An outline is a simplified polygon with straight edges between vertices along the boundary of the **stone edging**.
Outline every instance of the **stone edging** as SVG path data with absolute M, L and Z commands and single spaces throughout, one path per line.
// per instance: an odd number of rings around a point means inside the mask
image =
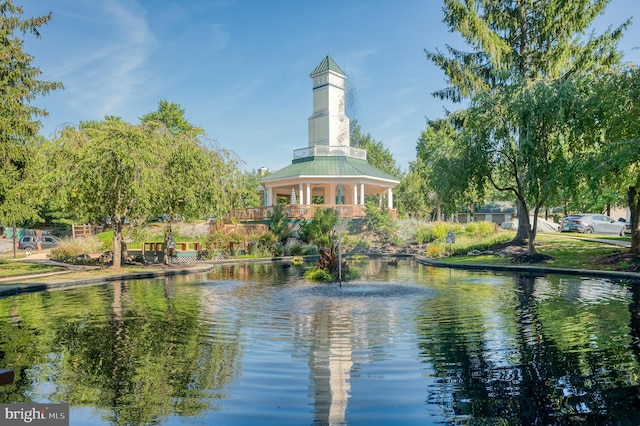
M 559 268 L 539 266 L 523 265 L 505 265 L 483 264 L 466 264 L 445 262 L 432 259 L 419 255 L 414 255 L 413 258 L 418 262 L 422 264 L 437 267 L 445 267 L 454 269 L 475 270 L 492 270 L 524 273 L 522 272 L 541 274 L 561 274 L 589 276 L 618 279 L 625 279 L 640 280 L 640 273 L 633 272 L 615 271 L 591 270 L 567 268 Z

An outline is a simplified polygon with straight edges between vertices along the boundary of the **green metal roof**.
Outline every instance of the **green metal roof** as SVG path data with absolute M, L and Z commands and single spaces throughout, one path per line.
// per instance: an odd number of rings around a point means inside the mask
M 310 76 L 312 77 L 318 74 L 328 71 L 333 71 L 342 75 L 345 77 L 347 76 L 346 74 L 328 54 L 320 63 L 311 73 Z
M 294 160 L 292 164 L 261 179 L 261 182 L 266 182 L 303 176 L 307 177 L 312 176 L 364 176 L 399 182 L 398 179 L 368 164 L 366 160 L 343 156 L 324 156 L 322 157 L 310 157 L 298 160 Z

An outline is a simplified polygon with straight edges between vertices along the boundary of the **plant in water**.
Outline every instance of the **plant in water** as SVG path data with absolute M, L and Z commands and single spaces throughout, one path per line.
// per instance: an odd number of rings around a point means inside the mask
M 316 211 L 312 222 L 301 223 L 300 238 L 304 241 L 317 244 L 320 257 L 314 268 L 308 271 L 304 274 L 308 279 L 316 281 L 340 281 L 354 277 L 354 272 L 350 271 L 346 261 L 341 259 L 339 248 L 342 236 L 337 232 L 338 218 L 338 212 L 332 209 L 320 209 Z M 317 273 L 313 270 L 323 270 L 326 274 Z

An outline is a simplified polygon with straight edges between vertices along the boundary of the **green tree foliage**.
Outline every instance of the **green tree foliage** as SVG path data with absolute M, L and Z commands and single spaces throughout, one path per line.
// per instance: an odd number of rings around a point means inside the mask
M 111 218 L 114 231 L 113 245 L 114 253 L 114 268 L 120 268 L 124 224 L 127 217 L 130 221 L 146 217 L 147 213 L 155 209 L 155 203 L 161 198 L 162 178 L 168 147 L 159 133 L 149 126 L 133 125 L 115 117 L 110 117 L 100 122 L 83 122 L 76 128 L 69 127 L 62 130 L 57 141 L 53 142 L 52 155 L 59 161 L 54 171 L 58 192 L 58 200 L 64 208 L 74 212 L 77 218 L 89 221 Z
M 19 37 L 28 33 L 40 39 L 39 28 L 51 20 L 52 15 L 30 18 L 22 18 L 23 10 L 9 0 L 2 0 L 0 4 L 0 88 L 0 166 L 0 223 L 13 224 L 38 219 L 38 209 L 45 191 L 38 183 L 40 168 L 37 135 L 41 125 L 37 118 L 47 115 L 47 111 L 30 104 L 38 96 L 45 95 L 54 90 L 62 88 L 62 84 L 58 82 L 49 82 L 40 80 L 41 70 L 33 65 L 33 57 L 23 50 L 23 40 Z
M 402 172 L 397 164 L 390 150 L 384 146 L 382 142 L 374 140 L 370 134 L 362 135 L 361 128 L 356 119 L 350 121 L 350 138 L 351 146 L 358 148 L 367 150 L 367 160 L 370 165 L 392 176 L 399 178 L 402 176 Z
M 284 244 L 291 235 L 291 231 L 289 225 L 288 218 L 284 209 L 284 204 L 277 204 L 273 206 L 273 210 L 270 215 L 270 220 L 269 229 L 276 237 L 281 244 Z
M 164 100 L 160 100 L 158 106 L 158 110 L 150 112 L 142 116 L 139 120 L 143 123 L 158 122 L 164 124 L 169 131 L 175 135 L 182 135 L 197 136 L 204 135 L 204 130 L 191 124 L 185 117 L 185 110 L 178 104 Z
M 171 218 L 180 217 L 190 220 L 208 217 L 221 216 L 240 204 L 240 195 L 243 189 L 237 164 L 229 152 L 220 148 L 215 142 L 207 138 L 202 129 L 192 125 L 184 116 L 184 111 L 178 104 L 159 101 L 158 110 L 145 115 L 141 118 L 142 123 L 152 128 L 159 146 L 167 149 L 163 175 L 161 197 L 156 199 L 150 215 L 169 214 Z
M 225 156 L 223 151 L 211 151 L 189 134 L 170 133 L 163 124 L 156 122 L 134 125 L 113 116 L 99 122 L 83 122 L 76 128 L 65 128 L 51 146 L 51 157 L 57 160 L 53 180 L 57 189 L 57 201 L 65 208 L 74 212 L 79 219 L 92 221 L 110 218 L 114 229 L 114 268 L 120 267 L 123 244 L 123 229 L 127 218 L 130 223 L 142 222 L 146 218 L 162 213 L 184 216 L 188 219 L 217 215 L 227 212 L 237 192 L 234 176 L 238 172 L 234 162 Z
M 516 197 L 527 214 L 524 220 L 527 230 L 528 254 L 533 256 L 537 225 L 537 219 L 543 208 L 563 184 L 567 169 L 569 149 L 575 137 L 571 129 L 575 120 L 574 103 L 576 88 L 572 81 L 558 81 L 549 84 L 541 81 L 527 86 L 510 88 L 476 97 L 469 110 L 466 125 L 467 134 L 465 143 L 478 175 L 486 176 L 496 189 L 510 192 Z M 534 218 L 531 224 L 528 212 Z
M 619 70 L 604 74 L 593 79 L 584 81 L 585 102 L 586 108 L 580 112 L 585 132 L 585 146 L 575 148 L 581 155 L 581 169 L 590 171 L 584 175 L 591 177 L 592 187 L 599 187 L 594 183 L 606 182 L 607 186 L 627 195 L 626 200 L 631 212 L 631 222 L 632 234 L 631 251 L 640 255 L 640 148 L 640 69 L 631 65 Z M 589 151 L 584 155 L 586 148 Z
M 260 194 L 258 188 L 260 184 L 261 172 L 258 170 L 253 170 L 251 171 L 246 171 L 240 175 L 240 182 L 238 186 L 240 204 L 240 208 L 259 207 L 261 204 Z
M 586 32 L 594 19 L 604 11 L 609 0 L 583 0 L 568 2 L 561 0 L 523 0 L 516 3 L 491 0 L 482 2 L 454 0 L 445 0 L 445 21 L 452 30 L 459 32 L 474 51 L 463 52 L 447 46 L 448 55 L 438 50 L 426 53 L 427 57 L 444 71 L 450 86 L 435 93 L 438 97 L 455 101 L 482 95 L 475 103 L 477 112 L 483 113 L 481 102 L 488 102 L 493 109 L 498 99 L 505 99 L 507 91 L 514 86 L 517 96 L 535 96 L 545 89 L 534 85 L 542 80 L 550 83 L 604 70 L 619 62 L 620 56 L 616 46 L 628 22 L 599 36 L 590 36 L 583 42 Z M 538 188 L 536 171 L 543 171 L 536 164 L 525 161 L 533 158 L 524 155 L 539 138 L 520 139 L 539 131 L 522 128 L 526 123 L 508 119 L 512 126 L 508 128 L 497 119 L 491 136 L 500 135 L 497 139 L 485 138 L 486 153 L 481 157 L 467 156 L 475 173 L 495 173 L 509 178 L 511 182 L 498 187 L 510 190 L 523 191 Z M 529 213 L 527 201 L 546 197 L 547 190 L 543 188 L 544 195 L 521 192 L 516 195 L 519 205 L 518 213 L 520 222 L 515 242 L 536 236 L 528 221 Z M 520 175 L 507 173 L 514 168 L 495 170 L 507 163 L 490 161 L 490 154 L 500 151 L 503 143 L 506 139 L 514 140 L 518 158 L 526 160 L 517 164 L 518 168 L 528 168 Z M 536 112 L 502 111 L 499 117 L 526 116 Z M 534 176 L 534 182 L 518 182 L 518 178 Z M 487 161 L 485 166 L 477 164 L 479 157 Z M 534 120 L 538 123 L 546 123 L 547 119 Z M 541 133 L 548 134 L 548 129 L 538 129 Z M 489 178 L 492 182 L 497 183 L 497 178 Z
M 450 119 L 438 119 L 430 122 L 418 141 L 416 149 L 417 155 L 416 161 L 410 164 L 410 170 L 420 176 L 423 182 L 425 202 L 435 210 L 435 220 L 442 220 L 444 213 L 454 213 L 462 203 L 463 199 L 462 189 L 466 189 L 466 198 L 471 199 L 469 189 L 470 177 L 466 176 L 469 169 L 461 166 L 463 153 L 461 142 L 461 132 L 455 127 Z
M 369 229 L 373 231 L 381 243 L 391 243 L 398 229 L 397 225 L 390 215 L 388 209 L 379 207 L 376 203 L 371 202 L 367 202 L 365 206 L 366 223 Z
M 398 215 L 402 217 L 410 217 L 423 219 L 429 216 L 429 208 L 427 203 L 426 190 L 426 186 L 420 173 L 410 164 L 410 170 L 402 178 L 399 185 L 394 190 L 394 199 L 398 211 Z

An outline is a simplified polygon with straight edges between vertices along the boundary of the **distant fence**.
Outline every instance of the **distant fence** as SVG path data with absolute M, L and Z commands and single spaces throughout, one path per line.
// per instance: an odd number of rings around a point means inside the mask
M 94 227 L 91 225 L 73 225 L 72 223 L 72 236 L 73 240 L 77 239 L 78 238 L 85 238 L 94 234 Z

